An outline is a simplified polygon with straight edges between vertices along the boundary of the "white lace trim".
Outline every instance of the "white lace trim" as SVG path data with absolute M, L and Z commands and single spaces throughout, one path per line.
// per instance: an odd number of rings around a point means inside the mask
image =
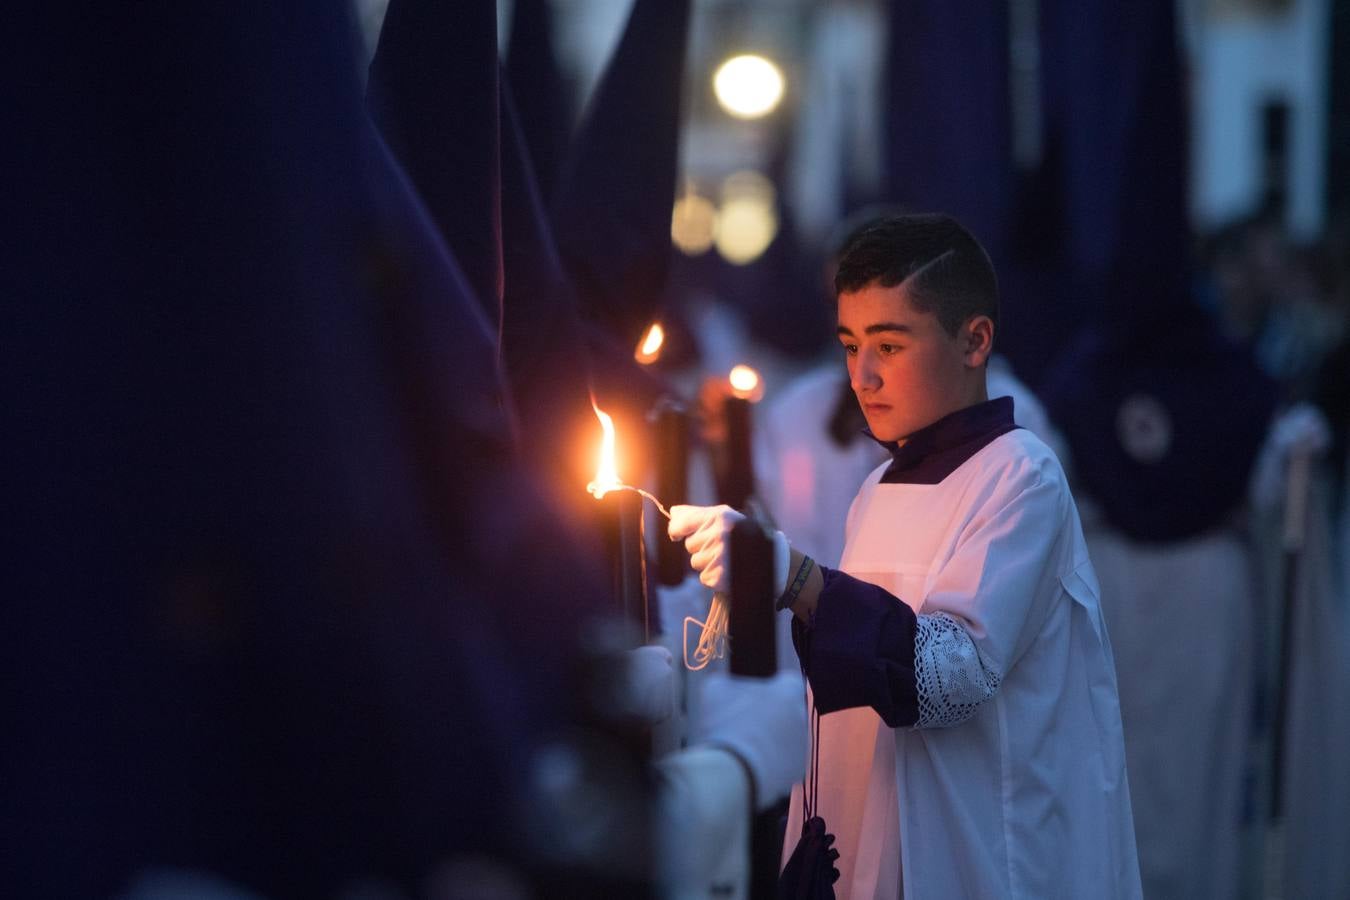
M 980 705 L 994 695 L 1001 681 L 1001 674 L 985 665 L 970 635 L 955 618 L 945 613 L 917 616 L 914 668 L 919 710 L 917 728 L 951 727 L 969 719 Z

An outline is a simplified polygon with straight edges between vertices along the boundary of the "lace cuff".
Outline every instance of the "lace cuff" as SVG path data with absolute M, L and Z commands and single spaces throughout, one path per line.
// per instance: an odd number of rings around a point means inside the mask
M 957 619 L 945 613 L 918 616 L 915 637 L 914 673 L 919 713 L 915 728 L 939 728 L 955 726 L 969 719 L 981 704 L 993 696 L 1001 681 L 1001 674 L 985 665 L 971 637 Z

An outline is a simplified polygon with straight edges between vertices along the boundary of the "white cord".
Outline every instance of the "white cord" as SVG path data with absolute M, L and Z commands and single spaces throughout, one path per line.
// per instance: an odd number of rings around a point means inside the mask
M 686 668 L 692 671 L 697 671 L 706 667 L 711 660 L 725 657 L 729 632 L 729 612 L 726 598 L 721 592 L 714 593 L 706 622 L 700 621 L 691 616 L 686 616 L 683 625 L 683 657 Z M 694 661 L 690 663 L 688 633 L 690 622 L 703 628 L 693 656 Z

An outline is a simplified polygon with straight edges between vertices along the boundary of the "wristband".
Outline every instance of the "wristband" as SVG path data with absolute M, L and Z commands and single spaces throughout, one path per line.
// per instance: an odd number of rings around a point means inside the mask
M 780 611 L 792 608 L 805 584 L 809 575 L 816 563 L 808 556 L 804 556 L 802 562 L 792 583 L 778 599 L 775 604 L 775 610 Z

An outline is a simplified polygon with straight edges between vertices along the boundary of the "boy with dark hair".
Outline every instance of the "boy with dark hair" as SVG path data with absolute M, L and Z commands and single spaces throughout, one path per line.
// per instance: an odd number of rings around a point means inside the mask
M 944 215 L 893 215 L 872 220 L 851 233 L 842 247 L 835 278 L 835 294 L 856 293 L 874 282 L 886 289 L 905 283 L 910 300 L 918 311 L 934 313 L 945 330 L 954 337 L 965 320 L 977 315 L 988 316 L 996 329 L 998 322 L 998 285 L 992 265 L 982 247 L 956 220 Z
M 1014 424 L 1011 398 L 987 399 L 985 376 L 998 316 L 997 282 L 987 256 L 974 238 L 950 216 L 885 216 L 855 232 L 843 250 L 836 279 L 839 335 L 852 385 L 873 436 L 893 457 L 870 475 L 850 508 L 840 569 L 823 568 L 795 548 L 781 555 L 779 608 L 794 612 L 793 636 L 820 720 L 817 813 L 837 837 L 840 897 L 1139 897 L 1140 891 L 1112 654 L 1076 509 L 1057 459 L 1039 439 Z M 670 537 L 684 540 L 704 585 L 727 589 L 726 535 L 741 515 L 726 507 L 673 508 Z M 789 832 L 802 823 L 802 797 L 796 792 Z

